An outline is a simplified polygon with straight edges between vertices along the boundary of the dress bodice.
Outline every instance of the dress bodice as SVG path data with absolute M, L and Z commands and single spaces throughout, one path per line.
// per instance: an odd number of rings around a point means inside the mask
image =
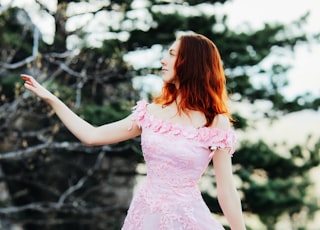
M 138 126 L 142 129 L 141 139 L 142 149 L 148 172 L 147 175 L 152 179 L 161 182 L 168 183 L 172 185 L 176 184 L 180 186 L 184 185 L 193 184 L 197 182 L 206 168 L 214 153 L 210 148 L 230 148 L 230 154 L 234 154 L 235 140 L 235 134 L 233 129 L 225 130 L 214 128 L 205 127 L 197 128 L 196 127 L 177 124 L 170 121 L 158 118 L 148 113 L 147 108 L 148 104 L 144 101 L 139 101 L 133 114 L 133 120 L 137 122 Z

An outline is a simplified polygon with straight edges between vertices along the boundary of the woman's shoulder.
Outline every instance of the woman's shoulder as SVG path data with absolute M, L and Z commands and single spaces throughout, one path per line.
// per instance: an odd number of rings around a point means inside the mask
M 209 127 L 214 128 L 215 128 L 223 130 L 229 130 L 231 128 L 231 124 L 229 118 L 228 119 L 227 115 L 223 114 L 220 114 L 216 115 L 211 126 Z
M 163 106 L 161 104 L 157 104 L 153 102 L 151 104 L 150 102 L 147 106 L 147 111 L 151 114 L 156 114 L 158 112 L 163 110 Z
M 140 118 L 144 117 L 144 115 L 148 113 L 149 114 L 156 114 L 161 109 L 161 105 L 153 103 L 154 102 L 150 103 L 145 100 L 139 100 L 133 108 L 133 113 L 134 117 L 140 117 Z

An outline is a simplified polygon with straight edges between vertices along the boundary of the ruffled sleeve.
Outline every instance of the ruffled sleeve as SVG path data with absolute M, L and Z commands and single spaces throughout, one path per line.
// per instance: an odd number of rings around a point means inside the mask
M 137 103 L 132 109 L 131 119 L 132 121 L 128 129 L 131 130 L 133 124 L 135 121 L 139 128 L 141 128 L 143 120 L 144 120 L 146 114 L 147 108 L 148 103 L 144 100 L 141 100 L 137 102 Z
M 211 137 L 209 148 L 211 149 L 214 154 L 214 150 L 230 148 L 230 149 L 229 153 L 232 155 L 234 154 L 236 145 L 236 141 L 237 141 L 235 132 L 234 130 L 230 128 L 231 129 L 225 130 L 215 129 L 212 136 Z

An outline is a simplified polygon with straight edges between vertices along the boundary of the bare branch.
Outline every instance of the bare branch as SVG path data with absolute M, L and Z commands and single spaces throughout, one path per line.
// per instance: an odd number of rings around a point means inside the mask
M 91 175 L 98 169 L 102 162 L 104 155 L 105 155 L 104 152 L 100 152 L 100 153 L 96 161 L 94 166 L 88 170 L 86 175 L 79 180 L 76 184 L 68 188 L 60 197 L 58 203 L 58 205 L 62 205 L 69 195 L 70 195 L 76 191 L 83 187 L 84 184 Z
M 45 142 L 47 143 L 40 144 L 35 146 L 29 147 L 25 149 L 8 152 L 1 154 L 0 155 L 0 161 L 3 160 L 11 159 L 12 160 L 16 160 L 21 159 L 26 157 L 30 157 L 37 153 L 39 150 L 44 149 L 63 149 L 74 150 L 81 149 L 85 146 L 82 143 L 78 142 Z
M 38 180 L 26 179 L 28 178 L 24 175 L 21 175 L 21 174 L 17 176 L 5 176 L 1 175 L 0 178 L 0 182 L 4 181 L 8 182 L 12 182 L 12 181 L 16 182 L 20 182 L 24 184 L 25 185 L 30 185 L 48 193 L 51 195 L 54 195 L 55 197 L 59 197 L 60 192 L 55 188 L 43 183 Z M 19 190 L 21 191 L 18 191 L 14 194 L 11 195 L 13 200 L 18 192 L 20 195 L 25 193 L 24 190 Z
M 61 62 L 60 61 L 59 67 L 66 72 L 72 76 L 79 77 L 79 78 L 83 78 L 84 76 L 79 72 L 77 72 L 73 70 L 70 68 L 65 63 Z
M 50 59 L 51 58 L 60 58 L 62 59 L 67 58 L 71 56 L 74 56 L 74 52 L 72 51 L 64 51 L 66 52 L 59 53 L 55 52 L 46 54 L 44 56 Z
M 65 213 L 71 213 L 90 214 L 103 212 L 115 210 L 119 210 L 120 207 L 118 205 L 102 206 L 82 206 L 77 203 L 74 203 L 70 204 L 70 203 L 61 205 L 57 203 L 53 202 L 39 202 L 37 203 L 32 203 L 20 206 L 14 206 L 2 208 L 0 208 L 0 214 L 4 214 L 9 215 L 7 214 L 17 213 L 29 210 L 39 211 L 44 213 L 48 212 L 57 211 Z
M 36 57 L 35 56 L 31 56 L 26 58 L 25 59 L 18 62 L 12 64 L 4 63 L 0 63 L 0 66 L 6 69 L 16 69 L 21 67 L 25 65 L 34 61 Z
M 93 153 L 97 153 L 98 151 L 105 152 L 121 152 L 131 147 L 129 146 L 131 145 L 123 145 L 120 147 L 112 147 L 109 145 L 95 147 L 83 145 L 81 142 L 67 142 L 69 141 L 61 142 L 52 142 L 48 141 L 48 142 L 33 146 L 29 147 L 25 149 L 8 152 L 2 153 L 0 155 L 0 161 L 3 160 L 17 160 L 33 156 L 34 155 L 40 150 L 45 149 L 64 149 L 70 151 L 80 151 L 84 153 L 92 154 Z

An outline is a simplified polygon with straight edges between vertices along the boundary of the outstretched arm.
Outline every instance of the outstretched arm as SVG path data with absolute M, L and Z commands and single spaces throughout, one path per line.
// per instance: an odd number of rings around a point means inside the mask
M 81 118 L 77 115 L 69 108 L 58 98 L 41 85 L 31 76 L 25 75 L 20 75 L 24 81 L 25 79 L 25 87 L 39 97 L 49 104 L 53 109 L 57 115 L 65 125 L 80 141 L 87 145 L 102 145 L 115 143 L 129 139 L 134 137 L 140 135 L 141 131 L 135 123 L 132 123 L 131 117 L 129 116 L 119 121 L 97 127 L 93 126 Z M 133 124 L 132 128 L 128 129 L 132 124 Z
M 225 149 L 220 149 L 216 150 L 213 156 L 213 163 L 214 167 L 217 186 L 217 194 L 219 203 L 224 214 L 232 230 L 242 230 L 246 229 L 244 222 L 242 211 L 242 207 L 238 192 L 237 192 L 232 171 L 232 165 L 231 156 L 229 152 L 231 150 L 227 148 Z M 230 124 L 228 118 L 224 116 L 218 115 L 214 122 L 214 126 L 220 129 L 226 130 L 230 129 Z

